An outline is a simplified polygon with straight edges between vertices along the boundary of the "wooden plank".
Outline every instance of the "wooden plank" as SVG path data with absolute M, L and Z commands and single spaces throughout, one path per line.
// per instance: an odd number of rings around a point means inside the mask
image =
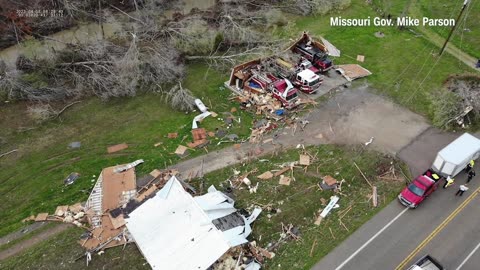
M 185 146 L 181 145 L 179 145 L 176 150 L 175 153 L 176 154 L 181 156 L 185 154 L 185 152 L 189 149 Z
M 374 207 L 377 207 L 378 205 L 377 187 L 376 186 L 372 186 L 372 202 Z
M 285 167 L 279 171 L 275 172 L 274 175 L 275 177 L 279 176 L 287 171 L 291 169 L 291 167 L 287 167 L 289 166 Z
M 300 165 L 304 165 L 306 166 L 310 165 L 310 156 L 306 155 L 300 155 L 299 162 Z
M 326 185 L 327 184 L 329 186 L 331 186 L 337 184 L 337 180 L 331 176 L 329 175 L 328 175 L 323 178 L 323 179 Z
M 157 169 L 154 169 L 151 173 L 150 171 L 150 175 L 155 178 L 157 178 L 161 175 L 161 171 Z
M 257 176 L 257 178 L 264 180 L 271 179 L 273 177 L 273 173 L 271 171 L 267 171 Z
M 47 219 L 48 215 L 48 213 L 39 213 L 35 219 L 35 221 L 39 222 L 40 221 L 45 221 Z
M 66 211 L 67 213 L 68 207 L 67 205 L 63 206 L 57 206 L 57 207 L 54 214 L 56 216 L 61 216 L 65 215 Z
M 128 148 L 128 145 L 125 143 L 121 143 L 123 144 L 119 144 L 111 146 L 108 147 L 107 150 L 108 153 L 114 153 Z
M 372 185 L 363 173 L 356 163 L 354 162 L 355 167 L 356 167 L 366 181 L 369 185 L 370 187 L 374 187 Z
M 121 214 L 115 218 L 112 217 L 111 214 L 108 214 L 108 218 L 109 217 L 114 229 L 117 229 L 125 225 L 125 221 L 123 215 L 124 214 Z

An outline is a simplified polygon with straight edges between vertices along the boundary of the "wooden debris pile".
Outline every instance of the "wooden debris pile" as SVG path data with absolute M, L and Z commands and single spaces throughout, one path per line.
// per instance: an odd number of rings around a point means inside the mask
M 175 170 L 155 170 L 137 180 L 134 171 L 134 167 L 130 167 L 126 164 L 103 169 L 97 181 L 87 202 L 83 204 L 79 203 L 72 205 L 66 205 L 58 206 L 53 214 L 41 213 L 36 216 L 27 217 L 24 221 L 33 221 L 40 222 L 47 221 L 66 222 L 88 230 L 79 241 L 79 244 L 87 250 L 87 253 L 99 252 L 107 248 L 125 244 L 132 241 L 125 226 L 125 218 L 135 209 L 148 199 L 154 196 L 158 190 L 162 188 L 171 177 L 179 173 Z

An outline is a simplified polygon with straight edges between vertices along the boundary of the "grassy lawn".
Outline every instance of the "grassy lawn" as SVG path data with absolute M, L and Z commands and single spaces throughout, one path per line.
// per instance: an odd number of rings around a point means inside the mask
M 0 147 L 2 153 L 10 149 L 19 148 L 20 157 L 15 154 L 2 158 L 0 164 L 0 195 L 3 199 L 0 209 L 0 237 L 22 226 L 20 221 L 25 217 L 45 211 L 52 213 L 57 205 L 69 204 L 86 200 L 93 185 L 92 179 L 96 178 L 103 167 L 144 159 L 145 163 L 137 168 L 137 172 L 139 176 L 154 169 L 177 163 L 179 159 L 174 153 L 177 146 L 192 141 L 191 130 L 192 119 L 198 112 L 187 114 L 173 110 L 163 102 L 161 96 L 153 94 L 145 94 L 133 98 L 112 100 L 105 103 L 96 98 L 89 99 L 72 107 L 59 120 L 51 121 L 26 132 L 16 132 L 19 127 L 29 127 L 35 124 L 22 121 L 28 117 L 16 113 L 18 105 L 0 107 L 0 125 L 8 127 L 0 129 L 0 137 L 6 138 L 7 144 Z M 193 64 L 188 71 L 188 76 L 183 86 L 190 89 L 209 106 L 223 118 L 222 112 L 230 112 L 230 107 L 239 105 L 228 100 L 230 94 L 228 90 L 219 90 L 226 76 L 210 71 L 208 77 L 204 79 L 206 68 L 199 64 Z M 250 135 L 249 129 L 252 118 L 250 114 L 238 110 L 234 115 L 242 117 L 242 126 L 234 122 L 234 126 L 229 132 L 244 136 Z M 213 131 L 217 128 L 226 129 L 224 122 L 209 116 L 200 126 Z M 106 146 L 125 142 L 129 144 L 129 148 L 115 154 L 107 154 Z M 81 176 L 74 185 L 65 187 L 62 180 L 72 172 L 79 172 Z M 80 149 L 71 150 L 66 147 L 73 141 L 79 141 L 83 144 Z M 180 136 L 176 139 L 165 138 L 168 132 L 178 132 Z M 190 156 L 204 154 L 204 149 L 192 151 Z M 218 148 L 213 141 L 208 148 L 212 150 Z M 164 142 L 160 147 L 153 147 L 157 142 Z
M 0 269 L 6 269 L 10 270 L 17 269 L 86 269 L 86 262 L 84 257 L 76 261 L 84 252 L 83 248 L 76 242 L 83 230 L 76 228 L 72 228 L 65 231 L 24 251 L 21 255 L 12 257 L 0 262 Z M 121 247 L 114 248 L 109 250 L 103 255 L 93 255 L 93 261 L 89 264 L 88 269 L 150 269 L 145 260 L 138 250 L 135 245 L 127 245 L 123 251 Z
M 33 237 L 58 225 L 58 223 L 46 223 L 41 227 L 35 230 L 26 232 L 18 238 L 14 239 L 9 242 L 2 245 L 0 245 L 0 252 L 6 250 L 15 245 L 21 242 L 23 242 Z
M 238 208 L 247 208 L 255 204 L 264 206 L 269 205 L 273 208 L 282 210 L 274 213 L 265 209 L 254 224 L 252 237 L 260 246 L 265 247 L 279 239 L 281 231 L 281 223 L 294 225 L 300 232 L 300 240 L 290 240 L 280 245 L 275 257 L 264 265 L 266 269 L 308 269 L 392 200 L 404 185 L 402 181 L 381 181 L 376 178 L 379 166 L 388 167 L 391 161 L 398 167 L 402 165 L 390 157 L 380 155 L 375 152 L 365 151 L 364 147 L 350 148 L 326 145 L 307 148 L 308 153 L 320 157 L 305 171 L 301 168 L 295 168 L 293 175 L 295 179 L 290 186 L 282 186 L 278 184 L 279 176 L 268 180 L 261 180 L 255 177 L 267 170 L 279 169 L 278 164 L 298 160 L 300 150 L 289 150 L 274 156 L 265 156 L 270 162 L 256 162 L 230 167 L 205 175 L 204 180 L 207 187 L 212 184 L 222 191 L 227 185 L 226 179 L 231 178 L 234 169 L 243 173 L 257 169 L 258 173 L 252 173 L 249 177 L 253 185 L 260 181 L 257 193 L 252 194 L 243 186 L 233 192 Z M 67 269 L 84 269 L 86 261 L 69 262 L 83 252 L 76 242 L 81 232 L 77 229 L 72 229 L 28 250 L 23 254 L 8 259 L 0 264 L 1 269 L 50 269 L 57 266 Z M 94 255 L 91 269 L 129 269 L 146 269 L 143 258 L 132 244 L 123 251 L 119 248 L 109 249 L 102 256 Z M 340 208 L 334 210 L 317 226 L 313 224 L 317 211 L 324 208 L 321 203 L 321 198 L 327 200 L 335 193 L 331 191 L 320 191 L 317 186 L 324 175 L 333 175 L 337 180 L 346 179 L 343 184 L 339 202 Z M 368 199 L 371 189 L 353 165 L 354 160 L 369 179 L 378 189 L 380 207 L 374 208 Z M 346 210 L 350 205 L 352 209 L 341 219 L 347 228 L 340 225 L 339 216 L 342 210 Z M 193 180 L 191 184 L 199 186 L 199 180 Z M 310 257 L 310 253 L 314 240 L 316 244 Z
M 457 25 L 457 29 L 451 40 L 452 43 L 462 50 L 474 57 L 480 58 L 480 1 L 468 1 L 470 2 L 462 17 Z M 419 4 L 422 12 L 425 16 L 432 18 L 452 18 L 456 19 L 462 7 L 463 1 L 455 1 L 441 0 L 435 1 L 423 0 L 419 0 Z M 450 29 L 449 27 L 431 27 L 431 29 L 441 36 L 445 38 L 447 37 Z

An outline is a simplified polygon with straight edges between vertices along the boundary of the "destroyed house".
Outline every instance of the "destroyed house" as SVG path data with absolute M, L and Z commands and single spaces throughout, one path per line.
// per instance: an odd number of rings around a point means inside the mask
M 126 227 L 143 255 L 153 269 L 207 269 L 232 247 L 249 242 L 246 238 L 251 232 L 250 224 L 254 221 L 262 209 L 255 209 L 249 217 L 242 216 L 234 206 L 234 200 L 217 190 L 213 186 L 208 189 L 208 193 L 201 196 L 193 197 L 185 191 L 179 180 L 173 175 L 162 189 L 153 197 L 147 200 L 132 212 L 126 220 Z
M 250 87 L 247 82 L 253 75 L 252 71 L 251 71 L 254 66 L 260 65 L 260 59 L 256 59 L 251 61 L 238 65 L 233 68 L 231 72 L 230 78 L 227 84 L 228 87 L 238 93 L 241 89 L 245 89 L 246 91 L 259 93 L 263 92 L 262 86 L 251 85 Z M 261 84 L 258 81 L 257 84 Z M 262 82 L 263 84 L 263 79 Z
M 311 70 L 317 70 L 314 66 L 320 65 L 319 67 L 324 71 L 333 66 L 332 62 L 328 59 L 327 48 L 325 45 L 317 41 L 312 40 L 308 34 L 304 32 L 301 38 L 296 41 L 289 47 L 285 51 L 281 52 L 276 56 L 256 59 L 238 65 L 232 68 L 229 80 L 224 85 L 238 94 L 253 93 L 258 94 L 266 92 L 268 86 L 280 79 L 284 78 L 295 81 L 295 73 L 301 71 L 301 64 L 305 62 L 311 62 Z M 331 49 L 338 51 L 334 46 L 330 44 Z
M 86 203 L 85 210 L 90 221 L 93 227 L 97 227 L 101 226 L 101 218 L 103 214 L 120 206 L 126 203 L 136 195 L 136 177 L 134 167 L 117 173 L 116 169 L 126 165 L 122 165 L 105 168 L 104 168 L 100 174 L 96 183 Z
M 82 245 L 88 250 L 100 247 L 105 248 L 127 243 L 127 239 L 118 237 L 123 234 L 123 227 L 125 223 L 122 215 L 113 217 L 110 212 L 120 206 L 125 204 L 131 199 L 135 197 L 137 192 L 135 170 L 129 163 L 124 165 L 109 167 L 102 170 L 94 187 L 87 201 L 84 209 L 87 217 L 93 229 L 92 236 L 84 242 L 82 240 Z M 114 241 L 111 239 L 117 239 Z

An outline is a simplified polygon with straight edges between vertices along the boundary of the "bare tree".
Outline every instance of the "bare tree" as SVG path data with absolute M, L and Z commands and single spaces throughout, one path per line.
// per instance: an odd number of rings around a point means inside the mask
M 194 110 L 195 107 L 194 98 L 190 90 L 183 88 L 180 82 L 179 83 L 174 85 L 164 96 L 166 101 L 174 108 L 183 111 L 190 111 Z

